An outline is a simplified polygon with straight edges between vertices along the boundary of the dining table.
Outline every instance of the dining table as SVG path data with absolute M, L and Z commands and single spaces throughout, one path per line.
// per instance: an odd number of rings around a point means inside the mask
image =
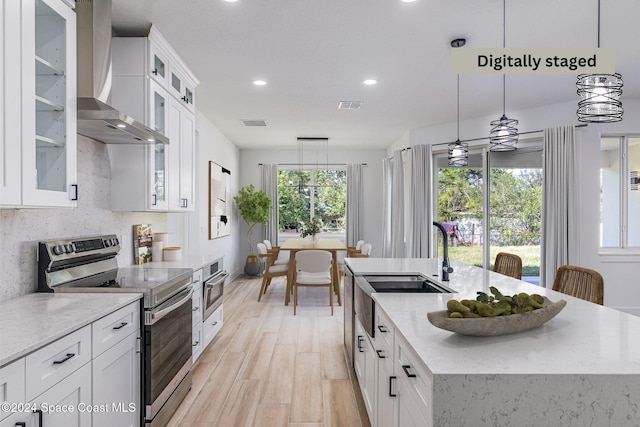
M 302 238 L 290 238 L 280 244 L 280 251 L 290 251 L 289 267 L 287 283 L 287 289 L 285 295 L 285 305 L 289 304 L 295 269 L 295 253 L 302 250 L 323 250 L 331 252 L 332 256 L 332 277 L 334 285 L 334 291 L 338 297 L 338 304 L 342 306 L 342 301 L 340 289 L 340 277 L 337 253 L 339 251 L 347 251 L 347 247 L 345 243 L 338 239 L 334 238 L 320 238 L 316 239 Z

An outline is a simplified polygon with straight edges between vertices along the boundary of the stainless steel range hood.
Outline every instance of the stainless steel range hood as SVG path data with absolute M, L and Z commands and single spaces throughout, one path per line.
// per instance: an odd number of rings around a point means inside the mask
M 77 94 L 77 133 L 108 144 L 142 144 L 169 143 L 169 139 L 126 114 L 110 106 L 111 78 L 111 44 L 112 30 L 111 26 L 112 4 L 111 0 L 77 0 L 75 9 L 77 17 Z

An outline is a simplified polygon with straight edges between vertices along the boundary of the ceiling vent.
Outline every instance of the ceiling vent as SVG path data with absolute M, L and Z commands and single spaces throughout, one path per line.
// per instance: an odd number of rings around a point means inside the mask
M 245 127 L 266 127 L 267 125 L 265 121 L 263 120 L 256 120 L 242 119 L 241 121 Z
M 363 101 L 340 101 L 338 105 L 338 109 L 360 109 L 363 103 Z

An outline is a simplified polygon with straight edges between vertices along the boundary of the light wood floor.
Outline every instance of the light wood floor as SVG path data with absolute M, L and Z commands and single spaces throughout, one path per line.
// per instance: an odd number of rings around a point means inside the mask
M 284 307 L 285 278 L 275 278 L 261 301 L 257 302 L 260 279 L 248 279 L 240 278 L 225 286 L 224 305 L 224 326 L 193 368 L 193 386 L 169 423 L 170 427 L 204 426 L 325 427 L 332 426 L 347 427 L 370 426 L 353 369 L 346 362 L 343 347 L 343 308 L 335 302 L 333 318 L 330 314 L 327 288 L 300 288 L 297 316 L 293 316 L 293 302 Z

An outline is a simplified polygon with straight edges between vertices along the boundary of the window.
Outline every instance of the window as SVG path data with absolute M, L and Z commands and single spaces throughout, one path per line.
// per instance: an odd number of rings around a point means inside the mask
M 637 219 L 640 208 L 640 138 L 626 136 L 602 137 L 600 152 L 601 156 L 600 179 L 600 247 L 605 248 L 640 248 L 640 223 Z
M 321 234 L 344 240 L 346 223 L 346 170 L 279 170 L 278 176 L 279 243 L 288 237 L 299 236 L 298 226 L 300 222 L 309 220 L 314 217 L 320 217 L 324 224 Z
M 493 152 L 480 148 L 470 150 L 468 167 L 462 168 L 449 167 L 446 153 L 435 155 L 437 192 L 437 220 L 443 223 L 449 234 L 449 255 L 452 259 L 491 269 L 498 251 L 518 254 L 523 259 L 523 280 L 536 284 L 540 284 L 540 251 L 542 204 L 542 149 L 540 141 L 535 140 L 527 143 L 521 142 L 517 150 L 509 152 Z

